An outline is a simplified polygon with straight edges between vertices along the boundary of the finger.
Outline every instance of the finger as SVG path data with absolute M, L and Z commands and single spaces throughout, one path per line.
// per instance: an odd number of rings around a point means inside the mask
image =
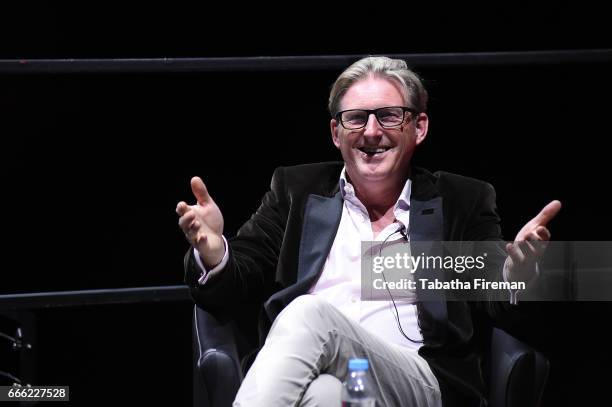
M 526 241 L 535 242 L 539 241 L 544 240 L 543 237 L 545 237 L 543 230 L 547 229 L 546 228 L 541 226 L 533 230 L 526 235 L 524 240 Z
M 561 202 L 557 200 L 553 200 L 543 208 L 537 216 L 533 218 L 530 222 L 536 225 L 546 226 L 549 221 L 555 217 L 561 208 Z
M 543 256 L 547 248 L 550 238 L 550 232 L 544 227 L 539 227 L 535 231 L 531 233 L 528 239 L 534 247 L 534 258 L 538 259 Z
M 198 244 L 205 243 L 207 240 L 207 235 L 202 233 L 198 233 L 195 238 L 195 243 Z
M 527 262 L 536 262 L 542 257 L 546 250 L 548 244 L 548 240 L 540 240 L 536 233 L 532 232 L 525 241 L 519 242 L 520 249 L 523 255 L 522 261 Z
M 516 242 L 516 250 L 521 261 L 524 262 L 530 257 L 532 248 L 534 248 L 526 241 L 522 241 L 520 242 Z
M 517 265 L 521 263 L 524 259 L 523 253 L 521 251 L 516 243 L 509 243 L 506 245 L 506 249 L 513 262 L 513 264 Z
M 550 232 L 547 228 L 543 226 L 539 226 L 534 232 L 537 237 L 538 240 L 545 241 L 549 241 L 551 237 L 551 233 Z
M 197 219 L 198 218 L 194 218 L 189 225 L 188 228 L 190 232 L 194 232 L 194 233 L 199 231 L 200 223 Z
M 182 201 L 178 203 L 176 208 L 176 212 L 179 216 L 183 216 L 189 209 L 189 205 L 188 205 L 183 201 Z
M 180 218 L 179 219 L 179 226 L 183 231 L 184 233 L 188 233 L 191 225 L 196 216 L 194 211 L 189 211 L 189 212 Z
M 522 253 L 524 257 L 525 261 L 530 260 L 534 260 L 538 258 L 540 253 L 540 246 L 541 246 L 539 241 L 535 241 L 532 239 L 528 239 L 524 241 L 519 243 Z
M 202 205 L 206 202 L 212 200 L 203 181 L 198 177 L 193 177 L 191 180 L 191 185 L 192 191 L 197 200 L 198 204 Z

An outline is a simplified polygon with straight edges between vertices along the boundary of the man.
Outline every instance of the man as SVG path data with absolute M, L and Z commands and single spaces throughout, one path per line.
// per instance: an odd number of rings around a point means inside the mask
M 277 169 L 260 208 L 228 243 L 223 237 L 223 217 L 199 177 L 190 181 L 197 204 L 178 203 L 179 224 L 192 246 L 186 257 L 186 280 L 197 303 L 205 308 L 237 313 L 246 303 L 264 305 L 260 325 L 266 341 L 243 381 L 234 405 L 262 406 L 315 405 L 339 405 L 341 386 L 350 357 L 367 356 L 379 406 L 428 406 L 477 404 L 484 398 L 477 312 L 505 321 L 521 307 L 507 303 L 468 304 L 464 302 L 363 301 L 359 298 L 361 241 L 384 241 L 400 234 L 413 241 L 462 240 L 502 240 L 493 188 L 484 182 L 443 172 L 433 174 L 410 165 L 412 155 L 428 134 L 427 93 L 419 78 L 402 61 L 370 56 L 354 63 L 339 76 L 332 89 L 329 102 L 332 141 L 342 154 L 344 163 L 322 163 Z M 553 201 L 519 231 L 514 244 L 508 244 L 503 278 L 510 281 L 529 281 L 535 276 L 535 264 L 544 249 L 528 242 L 550 240 L 546 224 L 560 210 L 560 202 Z

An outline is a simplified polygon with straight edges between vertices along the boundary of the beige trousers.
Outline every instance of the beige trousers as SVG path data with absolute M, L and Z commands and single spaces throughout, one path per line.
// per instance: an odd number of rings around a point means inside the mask
M 368 358 L 370 367 L 369 372 L 378 406 L 393 407 L 414 407 L 429 406 L 440 407 L 442 403 L 438 383 L 427 362 L 414 351 L 388 342 L 364 329 L 357 323 L 347 317 L 332 305 L 314 295 L 303 295 L 291 302 L 277 317 L 268 335 L 265 343 L 247 374 L 234 401 L 234 406 L 260 407 L 317 406 L 340 406 L 341 383 L 345 378 L 349 359 L 356 357 Z

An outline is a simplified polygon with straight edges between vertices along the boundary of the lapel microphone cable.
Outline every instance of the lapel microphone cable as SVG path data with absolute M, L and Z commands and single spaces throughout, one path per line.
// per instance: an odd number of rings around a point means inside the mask
M 395 311 L 394 316 L 399 330 L 402 335 L 409 341 L 416 344 L 423 343 L 423 340 L 415 340 L 409 337 L 403 330 L 399 316 L 399 313 L 395 302 L 390 290 L 389 290 L 387 281 L 383 270 L 381 273 L 385 282 L 385 287 L 390 297 Z M 394 235 L 399 232 L 403 237 L 407 245 L 408 241 L 409 242 L 406 228 L 400 221 L 400 229 L 393 233 L 388 236 L 382 243 L 380 247 L 378 255 L 381 257 L 383 248 L 388 239 Z M 422 331 L 421 329 L 420 320 L 417 313 L 417 325 L 420 331 Z

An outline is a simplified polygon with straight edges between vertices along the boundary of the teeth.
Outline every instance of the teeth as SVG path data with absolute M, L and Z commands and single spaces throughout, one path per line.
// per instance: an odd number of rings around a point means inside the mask
M 359 149 L 365 153 L 370 154 L 382 153 L 388 150 L 386 149 L 388 148 L 361 148 Z

